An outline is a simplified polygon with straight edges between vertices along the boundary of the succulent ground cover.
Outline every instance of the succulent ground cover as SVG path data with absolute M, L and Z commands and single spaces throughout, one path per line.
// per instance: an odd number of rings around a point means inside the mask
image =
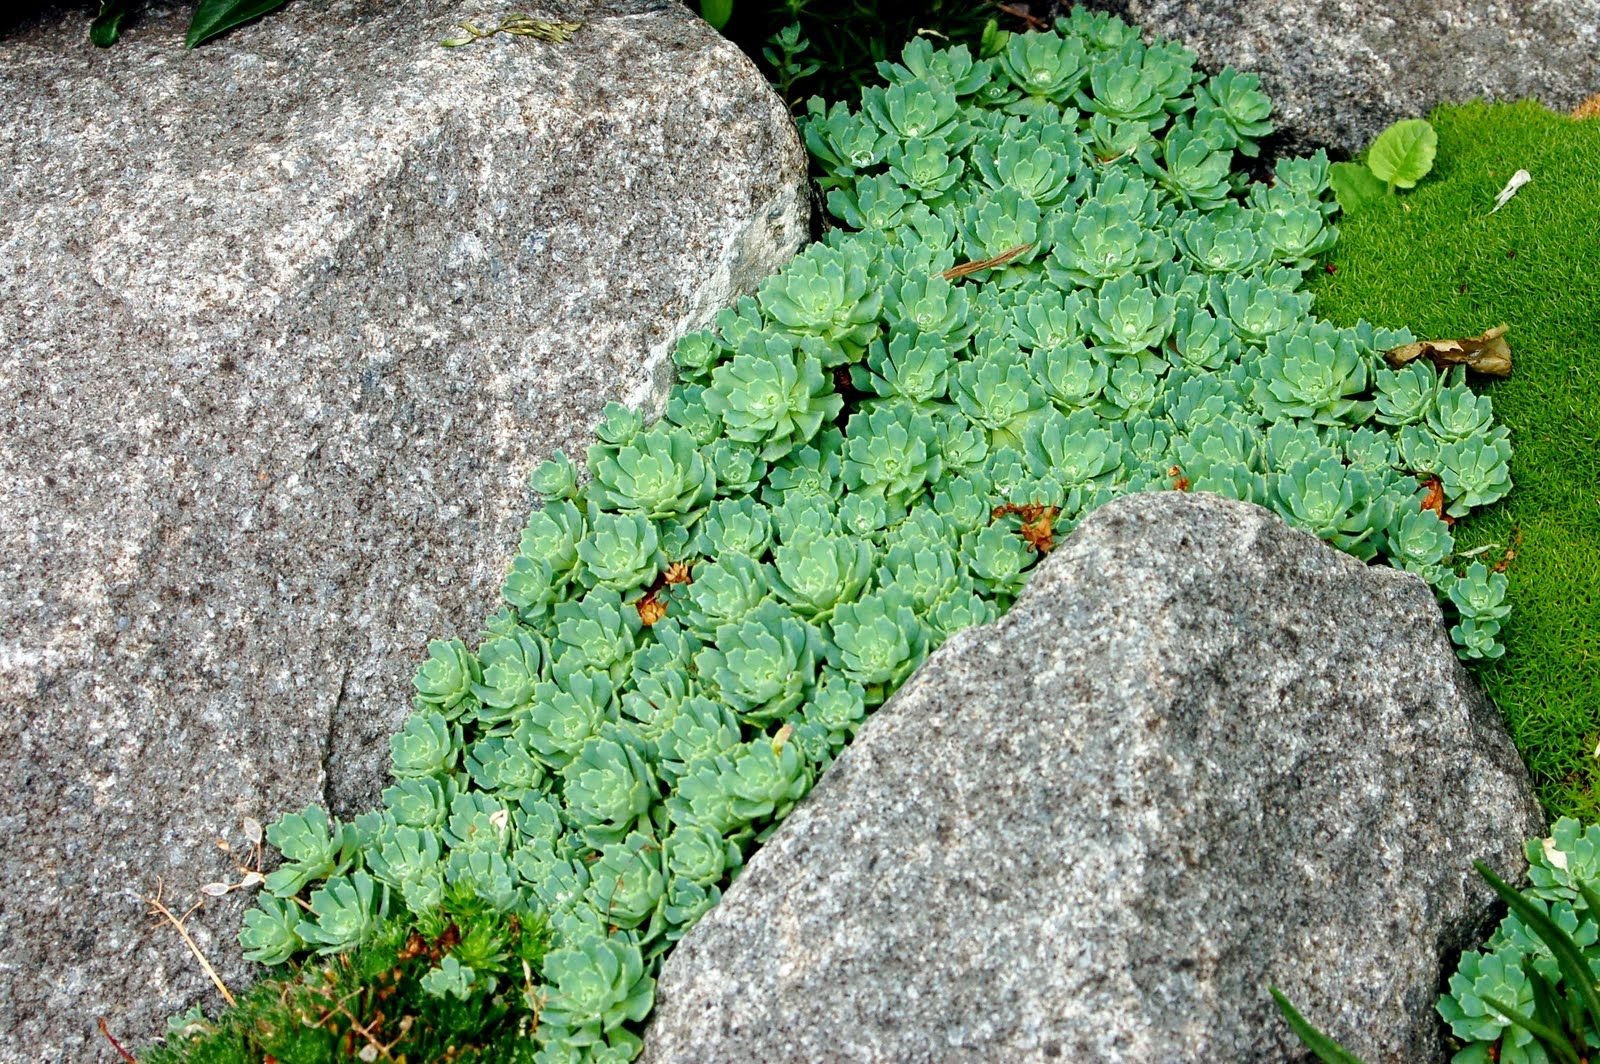
M 283 857 L 240 936 L 249 956 L 272 966 L 340 956 L 417 924 L 420 998 L 512 1013 L 520 1032 L 493 1057 L 553 1064 L 634 1057 L 660 963 L 880 703 L 951 633 L 1004 612 L 1040 558 L 1091 509 L 1125 491 L 1203 489 L 1257 502 L 1362 559 L 1389 561 L 1427 578 L 1451 611 L 1463 656 L 1497 654 L 1507 578 L 1456 556 L 1448 522 L 1507 493 L 1509 447 L 1487 401 L 1423 363 L 1391 370 L 1380 354 L 1411 334 L 1315 320 L 1302 278 L 1334 244 L 1326 158 L 1280 160 L 1269 183 L 1252 183 L 1239 169 L 1272 126 L 1255 78 L 1228 70 L 1207 79 L 1180 45 L 1147 45 L 1120 20 L 1078 13 L 1050 32 L 1012 35 L 991 60 L 915 42 L 854 105 L 813 103 L 803 126 L 839 227 L 674 352 L 681 376 L 658 423 L 613 405 L 582 468 L 558 456 L 532 475 L 544 505 L 531 516 L 504 586 L 505 603 L 476 643 L 437 641 L 415 679 L 414 713 L 392 743 L 394 781 L 380 809 L 340 823 L 314 807 L 285 817 L 266 833 Z M 190 1017 L 170 1049 L 193 1060 L 241 1025 Z M 203 1059 L 288 1059 L 255 1022 L 236 1052 Z M 400 1043 L 346 1028 L 350 1048 L 380 1060 Z M 488 907 L 503 935 L 488 942 L 475 917 L 448 918 L 470 902 Z M 287 975 L 290 986 L 326 980 L 324 960 Z M 506 936 L 537 927 L 536 947 Z
M 1600 251 L 1600 122 L 1574 120 L 1529 103 L 1443 107 L 1430 116 L 1439 136 L 1436 169 L 1413 190 L 1342 217 L 1334 273 L 1318 273 L 1311 282 L 1317 312 L 1343 324 L 1365 319 L 1435 337 L 1469 336 L 1504 322 L 1517 359 L 1512 375 L 1479 388 L 1515 441 L 1517 490 L 1459 528 L 1458 550 L 1481 550 L 1491 565 L 1504 561 L 1515 622 L 1505 628 L 1506 654 L 1475 670 L 1501 710 L 1552 814 L 1600 819 L 1600 560 L 1600 495 L 1594 465 L 1600 454 L 1600 286 L 1593 277 Z M 1519 168 L 1530 172 L 1532 180 L 1492 214 L 1497 194 Z

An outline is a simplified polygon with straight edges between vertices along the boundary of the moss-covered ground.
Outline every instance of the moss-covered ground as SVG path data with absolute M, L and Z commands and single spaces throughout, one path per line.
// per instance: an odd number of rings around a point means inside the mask
M 1340 241 L 1315 287 L 1317 313 L 1343 325 L 1363 317 L 1379 325 L 1410 327 L 1420 339 L 1468 336 L 1507 322 L 1515 369 L 1507 380 L 1478 380 L 1512 434 L 1514 489 L 1508 498 L 1457 525 L 1458 551 L 1487 546 L 1486 557 L 1509 560 L 1511 619 L 1504 630 L 1505 656 L 1475 669 L 1499 707 L 1551 814 L 1600 820 L 1600 438 L 1600 120 L 1576 121 L 1527 102 L 1504 105 L 1473 104 L 1443 107 L 1430 116 L 1440 138 L 1435 170 L 1416 187 L 1340 220 Z M 1533 177 L 1500 211 L 1490 214 L 1497 193 L 1520 167 Z

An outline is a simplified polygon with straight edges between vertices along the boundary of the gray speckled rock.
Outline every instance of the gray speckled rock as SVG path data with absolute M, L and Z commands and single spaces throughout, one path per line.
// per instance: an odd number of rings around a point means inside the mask
M 1197 493 L 1125 496 L 1094 513 L 1052 555 L 1006 618 L 955 636 L 870 720 L 846 752 L 666 962 L 644 1058 L 649 1064 L 775 1062 L 1286 1061 L 1303 1058 L 1264 989 L 1274 982 L 1372 1064 L 1442 1059 L 1443 1045 L 1431 1007 L 1444 963 L 1489 916 L 1489 896 L 1468 865 L 1477 858 L 1515 872 L 1522 839 L 1543 826 L 1526 774 L 1495 713 L 1457 662 L 1430 591 L 1413 576 L 1363 565 L 1249 505 Z
M 1089 6 L 1111 9 L 1151 31 L 1192 47 L 1208 69 L 1227 65 L 1258 73 L 1274 102 L 1285 149 L 1302 152 L 1322 145 L 1356 152 L 1392 121 L 1422 115 L 1439 103 L 1477 98 L 1510 99 L 1535 96 L 1554 108 L 1567 111 L 1600 89 L 1600 0 L 1513 0 L 1501 3 L 1458 0 L 1091 0 Z
M 108 51 L 89 46 L 82 12 L 33 22 L 0 42 L 0 331 L 0 699 L 9 719 L 0 736 L 0 1060 L 112 1060 L 94 1019 L 136 1045 L 209 986 L 172 931 L 150 923 L 141 900 L 161 882 L 177 906 L 231 868 L 212 840 L 318 800 L 352 813 L 374 804 L 387 767 L 387 739 L 406 712 L 410 675 L 429 638 L 466 634 L 490 610 L 527 505 L 525 474 L 556 446 L 580 451 L 604 401 L 661 402 L 670 342 L 779 266 L 805 237 L 804 155 L 781 103 L 737 49 L 674 3 L 563 4 L 585 27 L 563 46 L 504 36 L 451 51 L 436 44 L 467 11 L 453 0 L 299 2 L 192 53 L 180 47 L 191 4 L 153 10 Z M 226 980 L 238 987 L 250 974 L 233 943 L 243 903 L 211 903 L 189 925 Z

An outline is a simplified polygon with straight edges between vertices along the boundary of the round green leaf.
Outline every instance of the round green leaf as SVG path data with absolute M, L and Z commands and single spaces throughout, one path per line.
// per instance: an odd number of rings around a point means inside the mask
M 733 0 L 700 0 L 700 11 L 702 18 L 715 29 L 721 30 L 731 18 L 733 6 Z
M 1412 119 L 1395 123 L 1381 133 L 1368 151 L 1367 164 L 1372 173 L 1391 187 L 1411 188 L 1432 169 L 1437 147 L 1437 133 L 1426 120 Z

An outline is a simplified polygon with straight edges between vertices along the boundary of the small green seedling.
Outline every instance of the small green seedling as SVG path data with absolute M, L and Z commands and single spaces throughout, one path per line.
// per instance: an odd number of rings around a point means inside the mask
M 1366 151 L 1364 164 L 1356 162 L 1336 163 L 1330 166 L 1330 182 L 1342 210 L 1349 213 L 1370 205 L 1386 194 L 1394 194 L 1396 189 L 1411 188 L 1432 170 L 1437 150 L 1437 133 L 1428 121 L 1421 119 L 1412 119 L 1395 123 L 1382 132 Z
M 1385 182 L 1391 193 L 1397 188 L 1411 188 L 1432 170 L 1437 148 L 1437 135 L 1432 125 L 1424 119 L 1412 119 L 1395 123 L 1378 136 L 1367 152 L 1367 165 L 1375 177 Z
M 821 62 L 800 57 L 812 46 L 802 32 L 798 22 L 789 24 L 770 37 L 761 53 L 773 72 L 773 84 L 782 98 L 792 107 L 799 106 L 799 97 L 793 89 L 796 83 L 817 73 L 821 68 Z M 703 4 L 716 3 L 720 0 L 703 0 Z M 731 6 L 732 0 L 724 0 Z

